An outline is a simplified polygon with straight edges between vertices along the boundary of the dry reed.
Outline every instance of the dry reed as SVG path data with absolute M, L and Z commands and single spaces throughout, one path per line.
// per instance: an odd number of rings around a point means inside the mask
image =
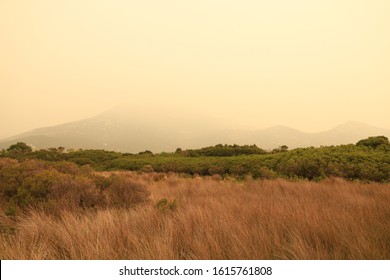
M 0 259 L 6 259 L 390 259 L 390 185 L 373 183 L 367 184 L 346 181 L 339 179 L 330 179 L 320 182 L 297 181 L 293 182 L 280 179 L 239 182 L 217 178 L 183 178 L 174 174 L 140 174 L 129 172 L 123 174 L 142 184 L 146 184 L 151 194 L 150 202 L 131 208 L 113 208 L 81 212 L 62 211 L 58 216 L 33 209 L 13 220 L 4 214 L 0 214 Z M 163 199 L 172 207 L 156 207 L 157 203 Z

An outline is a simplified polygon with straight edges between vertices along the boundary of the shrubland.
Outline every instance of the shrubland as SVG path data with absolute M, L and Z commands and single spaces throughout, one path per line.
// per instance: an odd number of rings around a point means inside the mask
M 18 212 L 26 211 L 32 208 L 38 208 L 50 213 L 58 213 L 64 210 L 72 211 L 74 212 L 83 209 L 102 209 L 115 206 L 129 207 L 141 202 L 147 201 L 149 193 L 145 186 L 140 184 L 129 177 L 116 174 L 111 174 L 104 176 L 98 174 L 88 167 L 80 167 L 73 163 L 67 162 L 47 162 L 39 160 L 25 160 L 21 162 L 12 159 L 4 158 L 0 159 L 0 200 L 4 209 L 6 214 L 13 216 Z
M 12 148 L 2 152 L 0 156 L 21 160 L 30 159 L 37 159 L 56 162 L 63 161 L 73 162 L 81 166 L 89 166 L 98 171 L 124 170 L 137 171 L 173 172 L 191 175 L 211 176 L 217 174 L 223 177 L 234 177 L 238 179 L 243 179 L 249 176 L 255 179 L 262 178 L 273 178 L 321 180 L 328 177 L 338 177 L 353 180 L 385 182 L 390 181 L 390 144 L 388 139 L 383 136 L 365 138 L 355 144 L 335 146 L 300 148 L 289 151 L 287 146 L 283 146 L 268 152 L 254 145 L 219 145 L 199 149 L 183 150 L 178 148 L 175 153 L 164 153 L 154 154 L 149 151 L 133 154 L 99 150 L 81 150 L 64 152 L 63 147 L 33 151 L 24 145 L 20 145 L 19 149 Z
M 195 150 L 178 150 L 174 153 L 153 154 L 149 151 L 133 154 L 96 150 L 67 151 L 62 147 L 34 151 L 25 143 L 17 143 L 0 153 L 0 259 L 390 259 L 390 145 L 386 137 L 371 137 L 356 144 L 288 150 L 286 146 L 266 152 L 254 146 L 222 145 Z

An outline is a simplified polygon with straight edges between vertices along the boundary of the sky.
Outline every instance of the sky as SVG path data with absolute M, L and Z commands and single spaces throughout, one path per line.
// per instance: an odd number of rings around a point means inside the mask
M 150 110 L 180 118 L 183 114 L 195 114 L 205 119 L 218 120 L 224 127 L 235 128 L 260 129 L 275 125 L 285 125 L 308 132 L 322 131 L 348 121 L 358 121 L 390 129 L 390 0 L 276 0 L 272 1 L 254 0 L 233 1 L 229 0 L 149 0 L 141 1 L 119 0 L 57 0 L 0 0 L 0 139 L 32 129 L 74 121 L 93 116 L 121 104 L 126 104 L 145 111 L 146 119 Z

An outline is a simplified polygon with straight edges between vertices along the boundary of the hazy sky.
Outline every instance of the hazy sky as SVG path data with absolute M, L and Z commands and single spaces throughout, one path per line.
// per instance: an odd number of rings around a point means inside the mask
M 121 103 L 133 103 L 139 108 L 145 107 L 145 118 L 148 114 L 149 106 L 175 115 L 175 108 L 180 108 L 180 112 L 197 112 L 211 118 L 216 118 L 233 127 L 262 128 L 274 125 L 286 125 L 309 132 L 324 130 L 351 119 L 390 129 L 390 1 L 386 0 L 252 0 L 178 0 L 174 1 L 88 0 L 24 0 L 0 0 L 0 139 L 35 128 L 77 120 L 97 114 Z

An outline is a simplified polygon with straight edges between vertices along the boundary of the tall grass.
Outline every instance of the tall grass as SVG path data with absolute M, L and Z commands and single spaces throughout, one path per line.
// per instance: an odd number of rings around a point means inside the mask
M 390 184 L 364 184 L 336 179 L 328 179 L 321 182 L 273 180 L 246 181 L 222 180 L 218 177 L 182 178 L 174 174 L 140 174 L 129 172 L 120 175 L 147 186 L 151 194 L 149 202 L 130 208 L 116 207 L 72 212 L 68 210 L 61 211 L 56 215 L 33 208 L 14 218 L 0 214 L 0 259 L 6 259 L 390 259 Z

